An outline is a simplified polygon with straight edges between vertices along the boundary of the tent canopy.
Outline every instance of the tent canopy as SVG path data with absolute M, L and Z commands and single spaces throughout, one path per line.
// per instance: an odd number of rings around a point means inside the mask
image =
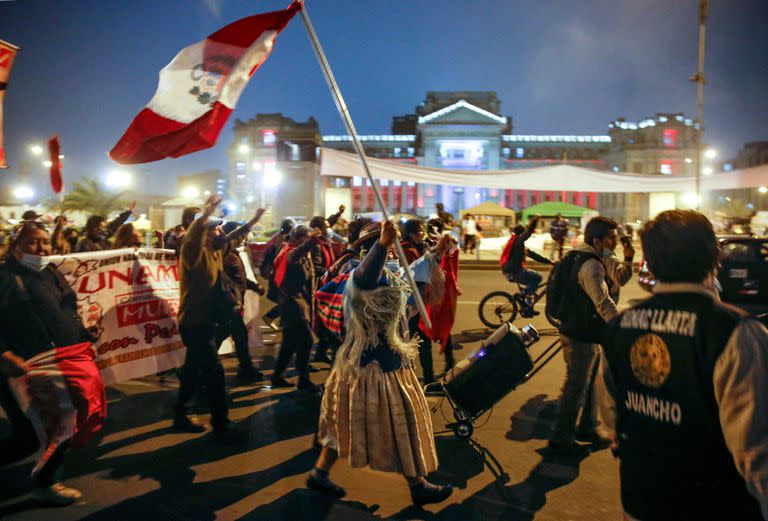
M 558 214 L 564 217 L 576 217 L 581 218 L 585 212 L 594 210 L 563 202 L 548 201 L 550 202 L 543 202 L 527 208 L 522 211 L 522 219 L 525 223 L 531 215 L 540 215 L 544 217 L 552 217 Z
M 368 158 L 371 173 L 375 179 L 437 185 L 446 185 L 503 189 L 613 193 L 634 192 L 692 192 L 695 188 L 695 178 L 691 176 L 652 175 L 617 173 L 568 165 L 511 170 L 493 170 L 471 171 L 414 166 L 391 160 Z M 759 187 L 768 184 L 768 164 L 761 166 L 701 177 L 702 190 L 718 190 Z M 358 155 L 323 147 L 321 159 L 321 175 L 348 177 L 365 177 Z
M 468 213 L 474 215 L 494 216 L 513 217 L 515 216 L 515 211 L 503 207 L 496 203 L 490 201 L 486 201 L 478 205 L 461 211 L 462 217 Z

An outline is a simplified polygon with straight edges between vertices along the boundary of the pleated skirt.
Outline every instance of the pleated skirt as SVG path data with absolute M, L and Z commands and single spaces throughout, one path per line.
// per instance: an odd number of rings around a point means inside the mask
M 378 363 L 372 362 L 355 374 L 348 371 L 343 372 L 334 366 L 326 382 L 321 408 L 318 439 L 322 445 L 334 449 L 355 468 L 368 466 L 375 470 L 400 473 L 409 478 L 424 476 L 437 469 L 438 462 L 429 407 L 414 370 L 411 366 L 401 368 L 395 371 L 384 372 Z

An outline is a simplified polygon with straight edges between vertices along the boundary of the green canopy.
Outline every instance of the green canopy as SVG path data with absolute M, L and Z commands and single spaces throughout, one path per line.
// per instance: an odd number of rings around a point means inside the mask
M 540 215 L 543 217 L 553 217 L 559 214 L 564 217 L 574 217 L 581 218 L 585 212 L 592 211 L 590 208 L 582 207 L 569 203 L 553 201 L 548 201 L 527 208 L 522 211 L 522 221 L 527 222 L 529 216 L 536 215 Z

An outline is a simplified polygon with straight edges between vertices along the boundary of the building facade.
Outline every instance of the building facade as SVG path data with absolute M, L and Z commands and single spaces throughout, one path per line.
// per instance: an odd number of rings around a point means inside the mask
M 429 167 L 473 171 L 516 169 L 565 164 L 605 170 L 662 175 L 692 175 L 697 130 L 694 122 L 681 114 L 660 114 L 634 123 L 620 118 L 610 123 L 607 135 L 535 135 L 514 133 L 512 116 L 502 115 L 500 101 L 494 91 L 429 91 L 413 113 L 392 117 L 391 134 L 359 136 L 365 151 L 371 157 Z M 355 213 L 375 212 L 379 209 L 368 179 L 328 176 L 319 177 L 318 152 L 320 146 L 354 153 L 352 141 L 349 135 L 321 135 L 318 123 L 312 118 L 301 124 L 279 114 L 260 114 L 246 122 L 235 121 L 235 140 L 230 147 L 230 197 L 241 204 L 271 203 L 273 215 L 309 216 L 327 212 L 344 202 Z M 544 201 L 562 201 L 594 209 L 623 221 L 648 218 L 649 194 L 599 194 L 591 192 L 504 190 L 380 180 L 377 184 L 390 212 L 430 215 L 438 202 L 453 214 L 488 200 L 517 211 Z

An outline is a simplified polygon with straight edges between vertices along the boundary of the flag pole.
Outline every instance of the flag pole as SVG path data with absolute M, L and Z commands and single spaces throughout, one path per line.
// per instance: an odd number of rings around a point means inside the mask
M 386 220 L 390 220 L 390 215 L 372 175 L 366 155 L 347 107 L 329 64 L 307 13 L 305 3 L 302 2 L 301 14 L 309 37 L 311 41 L 319 63 L 332 94 L 338 111 L 351 137 L 353 145 L 372 188 L 380 208 Z M 431 329 L 431 324 L 425 306 L 409 268 L 409 266 L 400 242 L 396 240 L 395 247 L 399 262 L 404 268 L 405 274 L 413 295 L 418 311 L 427 327 Z

